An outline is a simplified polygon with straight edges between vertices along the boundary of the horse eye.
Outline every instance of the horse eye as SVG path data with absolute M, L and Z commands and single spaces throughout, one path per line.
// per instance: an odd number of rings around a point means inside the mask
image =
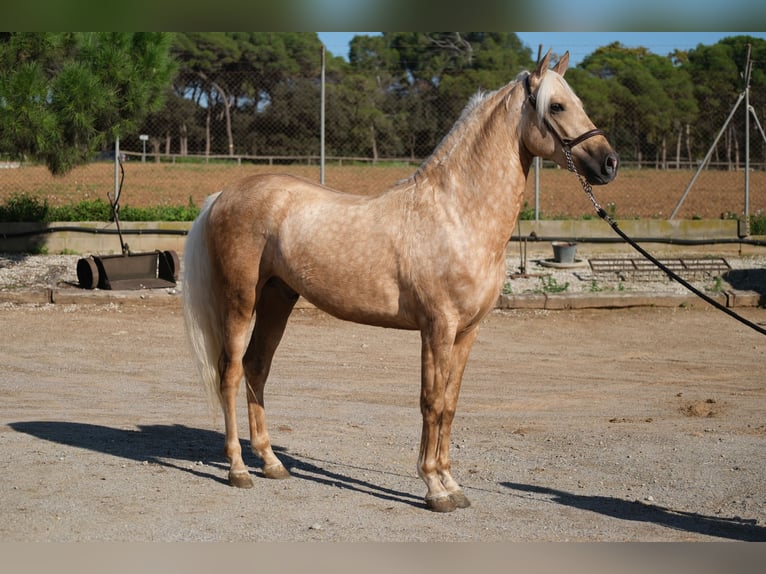
M 562 104 L 558 103 L 554 103 L 550 105 L 550 111 L 552 114 L 556 114 L 564 111 L 564 107 Z

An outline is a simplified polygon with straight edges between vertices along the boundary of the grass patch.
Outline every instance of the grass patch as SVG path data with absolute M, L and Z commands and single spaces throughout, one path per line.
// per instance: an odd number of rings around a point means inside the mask
M 46 200 L 24 193 L 18 193 L 10 196 L 0 207 L 0 222 L 47 222 L 60 221 L 64 222 L 87 221 L 110 221 L 112 217 L 112 209 L 109 203 L 102 199 L 84 200 L 75 204 L 59 206 L 51 206 Z M 187 205 L 175 206 L 132 207 L 128 205 L 120 206 L 119 213 L 121 221 L 193 221 L 201 209 L 196 206 L 190 196 Z
M 566 291 L 569 287 L 569 282 L 565 282 L 564 284 L 559 284 L 555 277 L 549 275 L 545 275 L 540 277 L 543 292 L 548 293 L 560 293 Z
M 766 213 L 763 213 L 760 209 L 756 214 L 750 215 L 750 233 L 753 235 L 766 235 Z

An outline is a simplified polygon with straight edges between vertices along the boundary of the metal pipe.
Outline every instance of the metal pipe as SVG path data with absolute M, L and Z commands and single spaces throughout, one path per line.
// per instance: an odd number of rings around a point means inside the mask
M 745 152 L 744 205 L 744 219 L 746 227 L 749 229 L 749 195 L 750 173 L 750 84 L 751 62 L 750 57 L 751 49 L 751 45 L 747 44 L 747 50 L 745 74 Z
M 637 237 L 633 240 L 639 243 L 659 243 L 671 245 L 705 245 L 728 244 L 740 244 L 766 247 L 766 240 L 742 238 L 727 238 L 693 239 L 645 237 Z M 0 232 L 0 239 L 5 239 L 43 235 L 59 232 L 77 232 L 81 233 L 114 235 L 118 234 L 116 229 L 73 226 L 54 226 L 40 229 L 12 232 Z M 537 235 L 533 237 L 527 236 L 512 236 L 509 241 L 536 243 L 560 241 L 575 241 L 579 243 L 605 244 L 610 243 L 625 243 L 620 237 L 583 237 L 561 236 L 543 236 Z M 182 236 L 188 235 L 188 229 L 155 229 L 143 228 L 141 229 L 123 229 L 122 233 L 126 235 L 159 235 Z
M 114 171 L 114 206 L 118 205 L 120 192 L 119 179 L 120 179 L 119 160 L 120 147 L 119 140 L 119 136 L 115 140 L 115 144 Z
M 321 69 L 320 92 L 320 182 L 323 186 L 325 183 L 325 78 L 326 56 L 326 50 L 324 44 L 322 44 L 321 51 Z

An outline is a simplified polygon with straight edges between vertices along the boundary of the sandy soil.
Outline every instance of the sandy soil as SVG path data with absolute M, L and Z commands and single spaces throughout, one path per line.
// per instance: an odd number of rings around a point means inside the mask
M 256 478 L 254 489 L 243 491 L 226 485 L 227 464 L 222 454 L 222 417 L 212 415 L 188 354 L 178 300 L 153 305 L 138 299 L 127 305 L 0 305 L 0 391 L 0 539 L 4 541 L 250 541 L 259 540 L 380 541 L 503 541 L 582 540 L 637 541 L 766 540 L 766 381 L 763 369 L 766 353 L 763 337 L 710 308 L 495 312 L 486 319 L 470 360 L 453 435 L 454 470 L 474 505 L 443 516 L 423 509 L 424 486 L 415 471 L 420 424 L 418 408 L 419 335 L 344 323 L 312 310 L 296 311 L 277 355 L 266 397 L 274 447 L 294 475 L 289 481 L 265 480 L 255 455 L 245 458 Z M 741 309 L 750 320 L 766 323 L 766 309 Z M 246 449 L 243 399 L 240 424 Z

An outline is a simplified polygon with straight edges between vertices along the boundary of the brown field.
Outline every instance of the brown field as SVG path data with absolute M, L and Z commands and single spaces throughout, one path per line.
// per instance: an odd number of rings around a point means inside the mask
M 319 181 L 319 166 L 279 166 L 253 165 L 231 166 L 218 164 L 190 165 L 129 162 L 125 164 L 125 177 L 121 204 L 137 207 L 164 205 L 186 205 L 190 199 L 199 206 L 205 196 L 218 190 L 228 182 L 256 173 L 286 172 Z M 602 205 L 619 218 L 668 218 L 694 175 L 693 171 L 664 171 L 649 169 L 624 169 L 610 186 L 595 188 L 596 196 Z M 111 163 L 94 163 L 74 170 L 64 177 L 52 177 L 45 167 L 33 166 L 0 170 L 0 203 L 15 193 L 25 193 L 45 199 L 53 206 L 106 197 L 114 188 L 114 169 Z M 718 218 L 727 213 L 741 214 L 744 208 L 744 172 L 706 171 L 701 174 L 690 191 L 679 213 L 678 218 Z M 540 174 L 540 208 L 543 218 L 580 217 L 593 214 L 593 209 L 574 175 L 560 169 L 546 168 Z M 328 165 L 326 169 L 326 184 L 340 190 L 356 193 L 370 194 L 383 190 L 395 182 L 410 175 L 416 169 L 411 166 L 346 166 Z M 766 213 L 766 172 L 752 172 L 750 179 L 750 214 Z M 530 175 L 524 199 L 530 207 L 534 205 L 534 178 Z

